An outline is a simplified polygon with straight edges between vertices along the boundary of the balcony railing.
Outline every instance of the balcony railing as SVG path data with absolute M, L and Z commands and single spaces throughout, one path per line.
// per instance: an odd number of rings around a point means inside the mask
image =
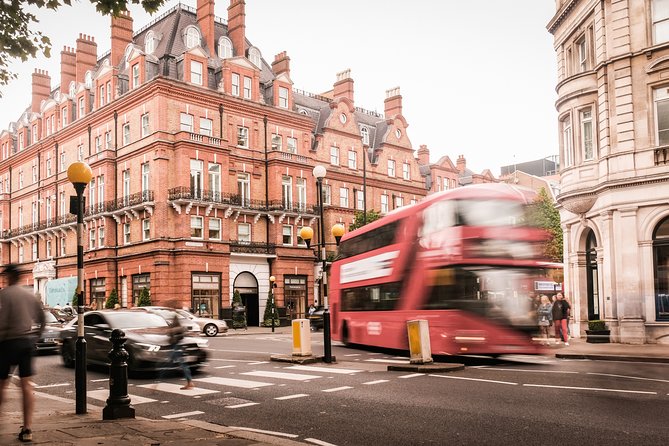
M 316 214 L 315 205 L 285 202 L 281 200 L 274 200 L 269 202 L 267 207 L 264 200 L 260 200 L 243 198 L 240 194 L 217 192 L 185 186 L 168 189 L 168 201 L 192 201 L 207 204 L 211 203 L 225 205 L 238 206 L 247 209 L 265 211 L 286 211 L 290 212 Z
M 229 243 L 231 252 L 241 253 L 258 254 L 275 254 L 276 250 L 276 245 L 271 243 L 269 244 L 262 242 L 247 242 L 236 240 L 231 240 Z
M 665 146 L 666 147 L 662 147 L 655 149 L 654 155 L 655 163 L 656 166 L 661 165 L 665 165 L 669 163 L 669 147 Z
M 268 211 L 282 211 L 298 213 L 305 214 L 318 214 L 318 208 L 312 204 L 301 203 L 284 200 L 271 200 L 268 205 Z

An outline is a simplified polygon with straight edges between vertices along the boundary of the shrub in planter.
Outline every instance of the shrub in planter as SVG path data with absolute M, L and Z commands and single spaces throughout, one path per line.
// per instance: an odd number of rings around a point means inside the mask
M 606 326 L 605 321 L 601 320 L 591 320 L 589 321 L 588 322 L 588 329 L 592 331 L 605 330 L 606 330 Z
M 610 343 L 610 330 L 607 329 L 605 321 L 601 320 L 592 320 L 588 322 L 588 330 L 586 330 L 586 342 L 591 343 Z

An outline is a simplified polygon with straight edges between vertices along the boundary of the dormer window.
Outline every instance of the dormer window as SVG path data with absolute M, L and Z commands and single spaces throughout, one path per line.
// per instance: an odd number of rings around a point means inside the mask
M 92 87 L 92 75 L 90 71 L 87 71 L 85 75 L 85 88 L 87 89 L 91 89 Z
M 190 61 L 191 73 L 191 82 L 198 85 L 203 85 L 203 63 L 195 61 Z
M 261 55 L 260 51 L 256 48 L 252 46 L 249 50 L 249 56 L 248 58 L 256 67 L 261 68 Z
M 368 128 L 363 126 L 363 127 L 360 128 L 361 137 L 362 139 L 362 143 L 365 145 L 369 145 L 369 132 Z
M 224 36 L 219 39 L 218 48 L 218 54 L 221 59 L 226 59 L 232 57 L 232 47 L 233 49 L 232 43 L 230 39 Z
M 69 90 L 69 94 L 70 98 L 73 98 L 76 94 L 76 84 L 73 80 L 72 82 L 70 82 Z
M 145 37 L 145 53 L 148 54 L 153 54 L 156 49 L 158 42 L 158 40 L 156 34 L 152 31 L 148 31 Z
M 200 45 L 201 43 L 201 36 L 199 31 L 195 26 L 191 26 L 186 29 L 185 34 L 185 44 L 188 49 L 190 49 Z

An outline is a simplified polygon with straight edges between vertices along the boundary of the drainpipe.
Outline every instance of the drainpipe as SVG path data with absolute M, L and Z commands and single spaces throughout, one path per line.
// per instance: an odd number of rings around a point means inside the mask
M 224 108 L 222 104 L 219 104 L 219 138 L 222 139 L 223 139 L 223 118 Z
M 117 182 L 117 167 L 118 131 L 118 114 L 116 109 L 113 114 L 114 120 L 114 183 L 114 195 L 113 193 L 114 200 L 117 200 L 117 191 L 118 187 Z M 118 248 L 119 244 L 118 233 L 118 224 L 115 219 L 112 219 L 114 223 L 115 233 L 115 244 L 114 267 L 115 272 L 114 275 L 114 285 L 120 297 L 123 295 L 119 289 L 118 264 Z
M 265 208 L 267 213 L 266 216 L 266 251 L 269 255 L 270 231 L 269 227 L 270 223 L 269 214 L 269 191 L 268 164 L 268 153 L 267 128 L 268 120 L 266 114 L 263 118 L 264 128 L 264 142 L 265 164 Z

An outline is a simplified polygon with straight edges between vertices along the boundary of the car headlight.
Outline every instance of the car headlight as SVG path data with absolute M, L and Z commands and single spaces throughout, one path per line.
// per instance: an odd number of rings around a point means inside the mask
M 160 346 L 158 345 L 151 344 L 145 343 L 136 343 L 135 345 L 139 346 L 146 350 L 150 352 L 155 352 L 160 350 Z

